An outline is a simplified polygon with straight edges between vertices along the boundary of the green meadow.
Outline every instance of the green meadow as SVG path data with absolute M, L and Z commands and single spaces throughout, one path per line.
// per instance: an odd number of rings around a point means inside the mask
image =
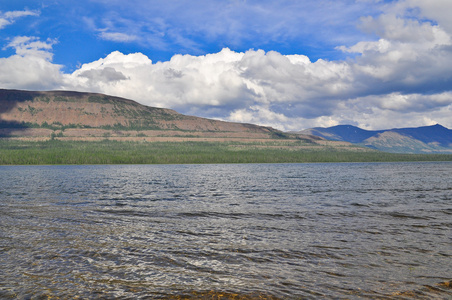
M 321 150 L 307 149 L 301 149 L 293 147 L 276 147 L 259 143 L 207 142 L 125 142 L 106 140 L 94 142 L 80 141 L 67 141 L 53 140 L 38 142 L 32 141 L 6 140 L 0 140 L 0 165 L 41 165 L 64 164 L 202 164 L 225 163 L 297 163 L 320 162 L 381 162 L 404 161 L 452 161 L 452 155 L 430 154 L 395 154 L 373 151 L 357 151 L 333 148 L 321 148 Z

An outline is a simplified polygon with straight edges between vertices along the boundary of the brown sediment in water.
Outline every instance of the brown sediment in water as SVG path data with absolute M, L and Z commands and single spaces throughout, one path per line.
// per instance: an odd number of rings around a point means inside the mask
M 418 290 L 410 291 L 402 291 L 393 293 L 392 296 L 398 296 L 414 298 L 415 299 L 421 297 L 430 297 L 434 295 L 438 296 L 445 295 L 449 295 L 452 291 L 452 281 L 445 281 L 432 286 L 433 285 L 426 285 L 422 288 Z
M 261 293 L 242 294 L 238 293 L 217 291 L 211 290 L 213 291 L 193 291 L 182 295 L 178 295 L 170 296 L 165 299 L 185 300 L 184 299 L 217 300 L 279 300 L 281 299 L 272 295 Z

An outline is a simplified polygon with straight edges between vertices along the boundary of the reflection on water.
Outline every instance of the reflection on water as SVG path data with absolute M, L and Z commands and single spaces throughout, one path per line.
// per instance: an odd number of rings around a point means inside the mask
M 134 166 L 0 166 L 0 298 L 155 298 L 254 299 L 343 298 L 416 298 L 423 299 L 452 297 L 450 283 L 452 279 L 452 163 L 416 163 L 364 164 L 200 165 Z

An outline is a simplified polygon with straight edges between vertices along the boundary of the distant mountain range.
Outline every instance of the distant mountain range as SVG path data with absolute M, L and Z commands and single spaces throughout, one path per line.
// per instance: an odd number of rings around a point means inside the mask
M 364 146 L 382 151 L 396 153 L 452 153 L 452 130 L 438 124 L 437 125 L 412 128 L 402 128 L 372 131 L 370 130 L 364 130 L 358 127 L 350 125 L 341 125 L 325 128 L 318 127 L 304 130 L 297 132 L 299 134 L 305 134 L 312 135 L 335 141 L 344 141 Z

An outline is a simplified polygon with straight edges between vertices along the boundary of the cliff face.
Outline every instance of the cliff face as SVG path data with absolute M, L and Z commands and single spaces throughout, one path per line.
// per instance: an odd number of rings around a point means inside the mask
M 261 133 L 271 133 L 277 131 L 271 128 L 253 125 L 218 121 L 183 115 L 172 110 L 145 106 L 130 100 L 98 94 L 60 91 L 44 92 L 37 92 L 6 90 L 0 90 L 0 123 L 3 128 L 12 127 L 35 127 L 51 128 L 66 127 L 95 128 L 150 129 L 201 131 L 217 131 Z

